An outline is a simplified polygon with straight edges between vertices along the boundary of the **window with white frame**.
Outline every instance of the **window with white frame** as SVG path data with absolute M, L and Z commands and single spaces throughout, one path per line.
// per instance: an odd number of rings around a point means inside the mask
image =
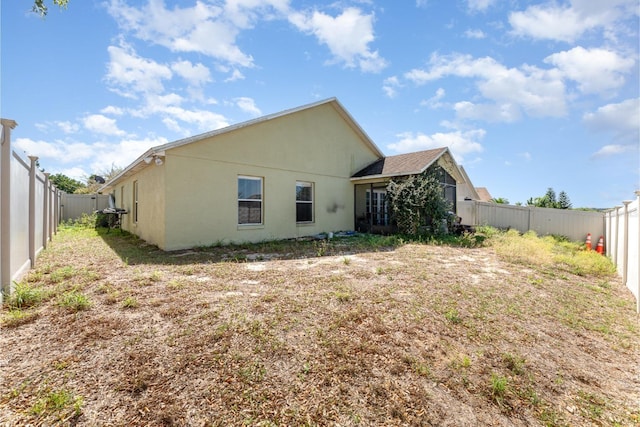
M 263 224 L 263 178 L 246 176 L 238 176 L 238 224 L 242 225 Z
M 133 222 L 136 223 L 138 222 L 138 181 L 134 181 L 133 184 Z
M 304 182 L 298 181 L 296 184 L 296 222 L 300 223 L 313 222 L 313 183 L 309 182 Z

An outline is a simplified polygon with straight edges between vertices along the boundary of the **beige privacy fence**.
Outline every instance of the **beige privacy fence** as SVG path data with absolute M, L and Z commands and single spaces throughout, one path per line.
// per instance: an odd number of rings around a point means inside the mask
M 109 195 L 95 194 L 73 194 L 63 193 L 61 197 L 61 217 L 62 221 L 73 220 L 79 219 L 84 214 L 91 214 L 96 211 L 109 207 Z
M 469 225 L 488 225 L 500 228 L 511 228 L 523 232 L 532 230 L 541 235 L 553 234 L 565 236 L 574 241 L 584 241 L 589 232 L 592 236 L 592 245 L 595 249 L 600 236 L 604 236 L 604 246 L 605 252 L 615 264 L 624 284 L 633 294 L 636 300 L 636 309 L 640 313 L 640 194 L 638 190 L 636 200 L 625 201 L 620 205 L 604 212 L 593 212 L 506 205 L 486 202 L 470 201 L 457 202 L 458 216 L 462 217 L 462 223 Z
M 35 263 L 36 256 L 48 243 L 56 232 L 60 216 L 60 199 L 61 193 L 48 179 L 49 174 L 40 172 L 36 166 L 37 157 L 30 156 L 27 162 L 11 149 L 11 130 L 17 125 L 14 120 L 0 119 L 2 125 L 0 159 L 0 281 L 1 288 L 0 304 L 4 295 L 12 293 L 13 282 L 30 269 Z
M 595 247 L 600 236 L 604 236 L 605 232 L 604 221 L 604 213 L 600 212 L 570 210 L 532 207 L 533 206 L 517 206 L 475 201 L 457 202 L 458 216 L 462 217 L 462 223 L 469 225 L 488 225 L 503 229 L 509 228 L 524 232 L 532 230 L 541 235 L 562 235 L 573 241 L 585 241 L 587 234 L 591 233 L 594 240 L 593 245 Z

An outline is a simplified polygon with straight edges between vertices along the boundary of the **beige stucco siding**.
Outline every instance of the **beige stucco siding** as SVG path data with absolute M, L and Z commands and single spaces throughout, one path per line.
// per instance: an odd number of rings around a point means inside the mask
M 377 159 L 377 155 L 343 119 L 329 103 L 318 107 L 256 124 L 166 151 L 166 236 L 164 248 L 168 250 L 220 243 L 267 240 L 312 235 L 320 232 L 353 229 L 354 223 L 352 174 Z M 238 175 L 263 177 L 263 224 L 259 226 L 238 226 Z M 310 224 L 296 224 L 295 187 L 297 181 L 305 181 L 314 183 L 314 222 Z
M 122 228 L 138 236 L 142 239 L 163 249 L 165 248 L 165 177 L 165 165 L 158 165 L 151 163 L 136 174 L 119 183 L 115 188 L 116 206 L 125 208 L 129 214 L 122 216 Z M 136 180 L 138 184 L 138 221 L 134 222 L 134 184 Z

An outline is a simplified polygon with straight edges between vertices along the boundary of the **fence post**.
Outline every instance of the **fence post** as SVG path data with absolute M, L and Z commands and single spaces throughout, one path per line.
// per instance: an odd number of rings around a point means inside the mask
M 624 220 L 623 255 L 623 285 L 627 286 L 628 267 L 629 249 L 628 244 L 629 224 L 629 217 L 628 206 L 631 202 L 630 199 L 622 202 L 624 206 Z
M 0 169 L 1 173 L 0 180 L 0 256 L 0 303 L 5 295 L 9 296 L 12 290 L 11 277 L 11 264 L 10 260 L 11 246 L 10 239 L 11 235 L 10 218 L 10 197 L 11 189 L 10 176 L 11 158 L 12 154 L 11 145 L 11 130 L 15 128 L 17 124 L 14 120 L 4 119 L 0 119 L 2 130 L 0 146 Z
M 615 211 L 615 229 L 613 247 L 613 255 L 612 260 L 617 269 L 618 251 L 618 246 L 619 224 L 619 210 L 622 206 L 616 206 L 614 207 Z
M 44 183 L 44 187 L 43 216 L 43 249 L 47 248 L 48 238 L 48 228 L 49 224 L 48 217 L 49 195 L 49 172 L 44 173 L 45 178 Z
M 30 160 L 29 179 L 29 230 L 28 234 L 29 238 L 29 249 L 30 265 L 32 269 L 35 265 L 35 235 L 36 213 L 36 163 L 39 157 L 35 156 L 27 156 Z
M 636 190 L 635 193 L 637 197 L 637 202 L 638 224 L 638 247 L 637 245 L 638 250 L 636 255 L 637 257 L 636 261 L 638 266 L 639 266 L 636 279 L 637 281 L 636 286 L 637 292 L 636 305 L 636 309 L 637 313 L 640 313 L 640 190 Z
M 54 220 L 54 234 L 58 235 L 57 234 L 58 227 L 59 221 L 59 216 L 60 196 L 60 190 L 56 188 L 55 191 L 55 196 L 56 194 L 55 201 L 55 206 L 53 218 Z
M 612 214 L 612 209 L 610 209 L 606 211 L 605 220 L 605 224 L 606 226 L 605 231 L 606 235 L 605 244 L 605 253 L 611 258 L 612 237 L 611 233 L 612 223 L 612 219 L 611 212 Z

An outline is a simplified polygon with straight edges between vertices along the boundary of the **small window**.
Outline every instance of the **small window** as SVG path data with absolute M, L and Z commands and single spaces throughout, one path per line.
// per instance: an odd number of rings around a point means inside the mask
M 263 178 L 255 177 L 240 176 L 238 179 L 238 224 L 262 224 Z
M 296 182 L 296 222 L 313 222 L 313 184 L 309 182 Z
M 136 223 L 138 222 L 138 181 L 134 181 L 133 184 L 133 222 Z

